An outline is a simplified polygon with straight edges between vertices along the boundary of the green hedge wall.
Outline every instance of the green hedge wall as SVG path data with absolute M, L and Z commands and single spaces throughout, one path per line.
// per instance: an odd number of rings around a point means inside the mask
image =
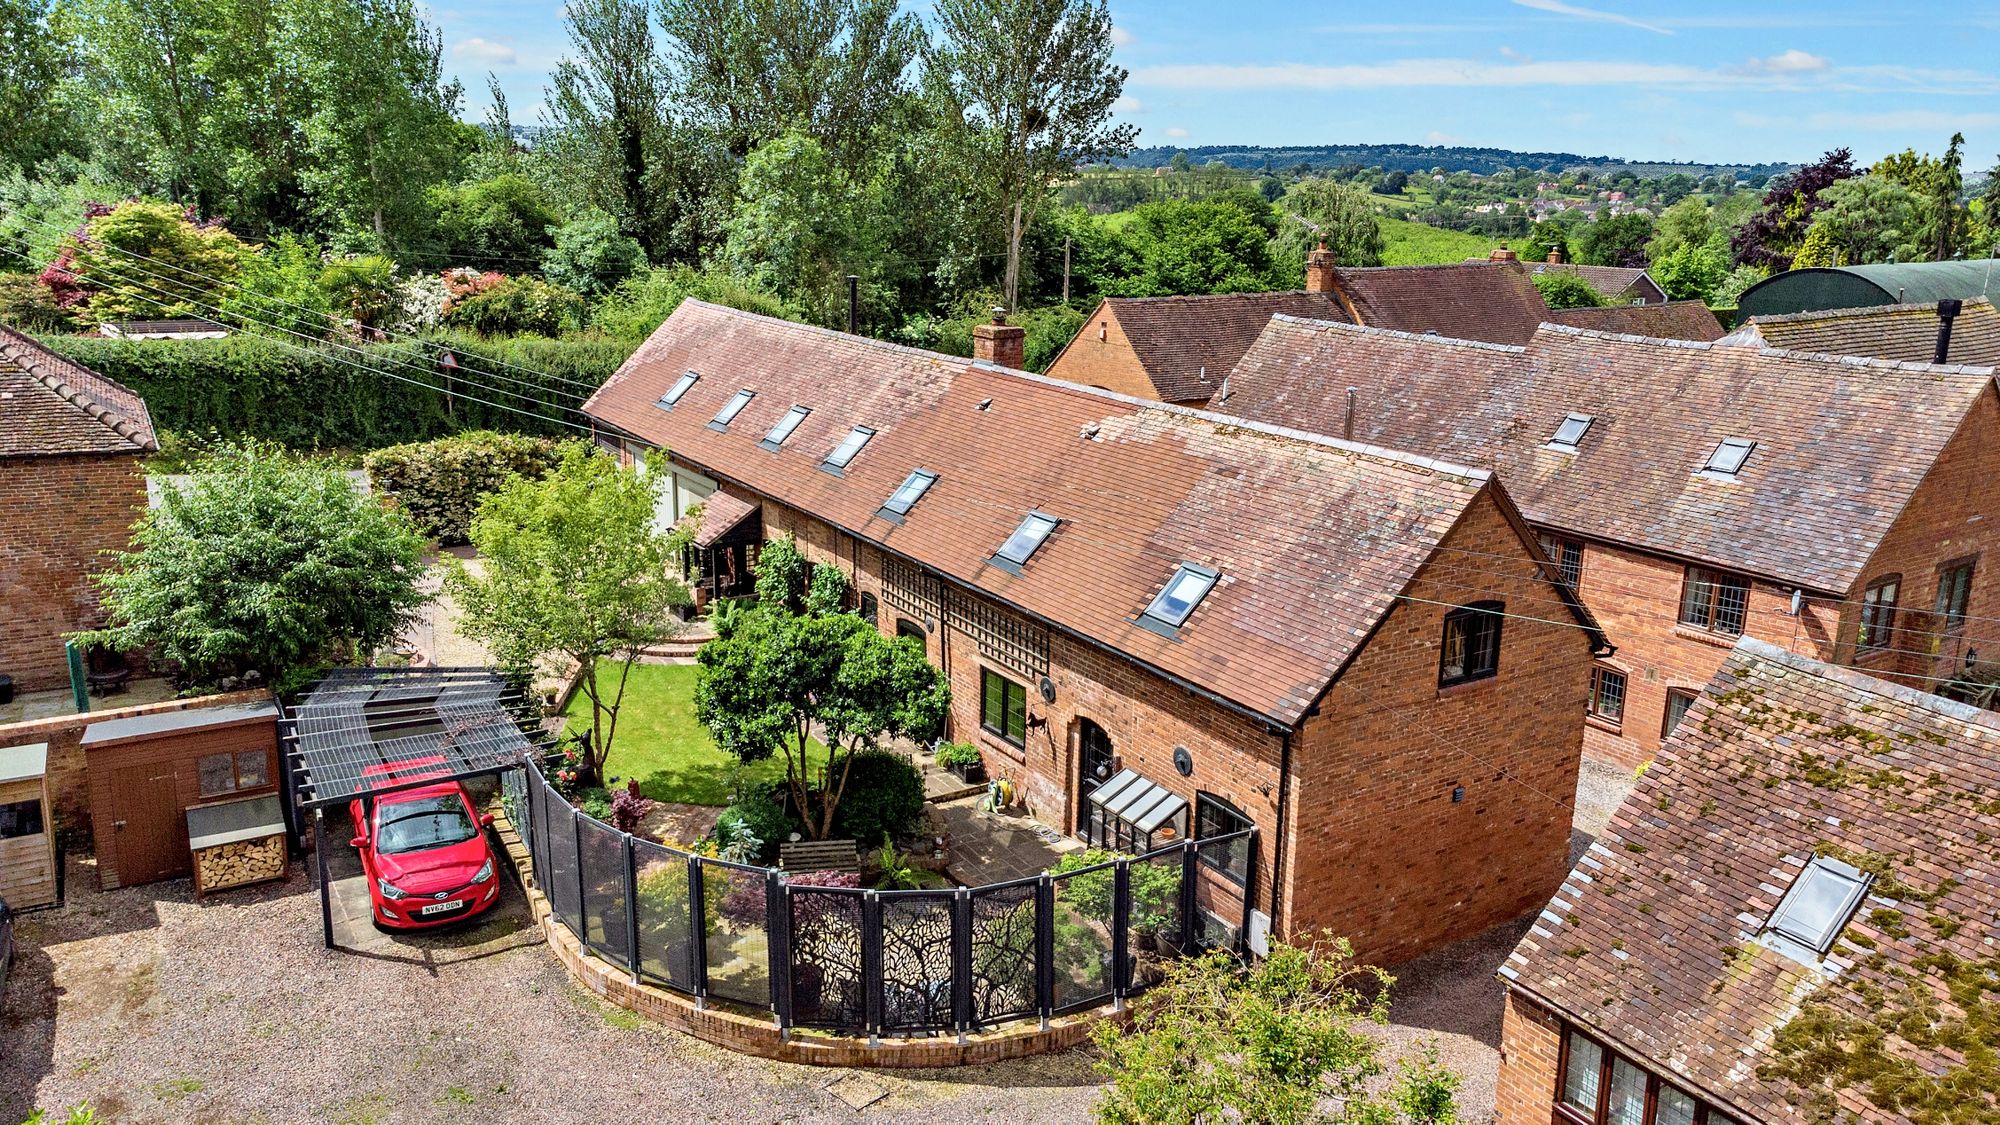
M 606 339 L 479 338 L 444 335 L 427 342 L 357 345 L 355 351 L 331 346 L 294 347 L 249 334 L 213 340 L 129 341 L 76 336 L 44 336 L 41 341 L 53 351 L 131 387 L 145 398 L 157 428 L 185 433 L 260 438 L 302 450 L 373 449 L 481 428 L 559 436 L 578 433 L 556 420 L 582 421 L 574 409 L 630 355 L 634 345 Z M 438 387 L 446 382 L 436 363 L 450 349 L 462 367 L 450 402 Z

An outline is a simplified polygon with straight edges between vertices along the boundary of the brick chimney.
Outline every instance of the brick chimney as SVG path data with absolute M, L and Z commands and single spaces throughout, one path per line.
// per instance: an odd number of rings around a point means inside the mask
M 1322 239 L 1318 244 L 1317 248 L 1309 252 L 1306 259 L 1305 288 L 1308 293 L 1332 293 L 1335 289 L 1335 258 Z
M 1512 250 L 1501 244 L 1489 253 L 1489 261 L 1518 261 L 1518 255 Z
M 992 323 L 975 325 L 972 332 L 974 360 L 1014 369 L 1024 368 L 1025 331 L 1023 327 L 1010 325 L 1005 322 L 1006 309 L 995 307 Z
M 1546 259 L 1548 264 L 1562 264 L 1564 260 L 1562 247 L 1553 245 L 1550 249 Z

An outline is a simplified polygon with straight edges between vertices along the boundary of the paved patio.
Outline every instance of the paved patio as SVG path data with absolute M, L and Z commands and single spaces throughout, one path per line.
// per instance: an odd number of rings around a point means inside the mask
M 30 721 L 76 714 L 73 696 L 68 688 L 58 690 L 17 693 L 12 702 L 0 706 L 0 724 Z M 150 678 L 131 680 L 119 690 L 109 695 L 90 697 L 90 708 L 95 711 L 160 702 L 176 698 L 177 692 L 166 679 Z
M 1083 849 L 1082 842 L 1064 837 L 1021 812 L 992 813 L 979 810 L 981 798 L 969 797 L 941 803 L 935 807 L 947 825 L 950 842 L 947 866 L 948 874 L 960 883 L 975 886 L 1036 876 L 1053 865 L 1065 854 Z

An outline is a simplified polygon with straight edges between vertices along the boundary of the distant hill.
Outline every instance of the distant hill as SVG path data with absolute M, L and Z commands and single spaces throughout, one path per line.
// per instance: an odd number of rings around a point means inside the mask
M 1725 171 L 1767 176 L 1791 170 L 1795 165 L 1780 163 L 1752 164 L 1713 164 L 1630 160 L 1556 152 L 1524 152 L 1494 148 L 1392 144 L 1338 144 L 1309 146 L 1154 146 L 1136 150 L 1129 156 L 1113 163 L 1120 168 L 1151 168 L 1169 165 L 1178 153 L 1197 166 L 1218 160 L 1232 167 L 1255 171 L 1285 171 L 1303 164 L 1317 171 L 1349 165 L 1415 172 L 1434 168 L 1490 174 L 1505 169 L 1531 168 L 1556 173 L 1568 170 L 1623 171 L 1650 178 L 1681 171 L 1699 177 Z

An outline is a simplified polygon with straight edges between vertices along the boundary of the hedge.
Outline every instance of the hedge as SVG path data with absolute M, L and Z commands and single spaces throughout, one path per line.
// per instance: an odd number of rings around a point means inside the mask
M 363 460 L 376 489 L 391 493 L 424 533 L 447 547 L 467 543 L 471 523 L 480 501 L 518 475 L 539 480 L 553 468 L 561 456 L 557 442 L 548 438 L 481 430 L 420 443 L 405 444 L 374 451 Z
M 557 436 L 578 433 L 559 421 L 582 422 L 575 408 L 626 359 L 634 345 L 607 339 L 475 338 L 446 334 L 424 342 L 358 345 L 352 350 L 332 346 L 283 344 L 258 336 L 243 334 L 215 340 L 133 341 L 77 336 L 45 336 L 40 341 L 53 351 L 134 389 L 145 398 L 157 429 L 265 439 L 300 450 L 369 449 L 424 440 L 473 429 L 500 429 Z M 461 366 L 448 399 L 438 361 L 448 350 Z

